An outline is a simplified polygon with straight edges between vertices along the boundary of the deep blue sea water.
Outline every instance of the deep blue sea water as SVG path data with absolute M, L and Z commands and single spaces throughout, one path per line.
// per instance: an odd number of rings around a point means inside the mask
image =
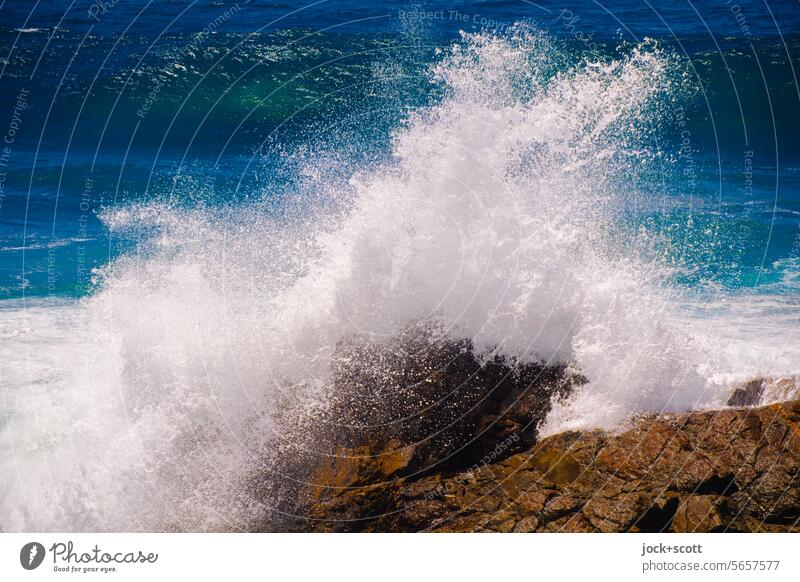
M 794 266 L 800 213 L 800 102 L 796 75 L 800 43 L 800 13 L 795 2 L 609 2 L 367 2 L 146 2 L 123 0 L 115 2 L 3 2 L 0 35 L 3 45 L 0 110 L 3 129 L 18 121 L 3 163 L 4 180 L 0 205 L 0 292 L 3 297 L 82 295 L 88 292 L 92 271 L 126 248 L 131 241 L 111 236 L 98 218 L 100 209 L 165 199 L 173 204 L 231 204 L 271 190 L 276 198 L 292 186 L 293 175 L 284 155 L 300 145 L 339 152 L 341 163 L 359 164 L 386 151 L 390 132 L 410 109 L 436 98 L 425 74 L 437 48 L 452 44 L 460 30 L 506 30 L 513 22 L 528 21 L 550 34 L 578 58 L 590 51 L 611 54 L 619 47 L 651 37 L 685 57 L 698 91 L 684 98 L 682 126 L 673 119 L 662 126 L 659 147 L 665 155 L 678 156 L 680 168 L 665 182 L 662 174 L 651 184 L 654 212 L 644 219 L 680 239 L 689 284 L 712 280 L 731 287 L 767 285 L 787 278 Z
M 463 2 L 187 0 L 0 1 L 0 531 L 232 530 L 270 523 L 269 482 L 256 500 L 242 483 L 288 449 L 281 428 L 308 426 L 327 397 L 338 346 L 354 337 L 379 342 L 420 321 L 457 339 L 470 339 L 478 353 L 574 365 L 590 381 L 567 402 L 556 403 L 543 431 L 616 426 L 639 413 L 724 406 L 734 383 L 757 376 L 800 376 L 800 5 L 794 0 L 639 0 L 579 1 L 475 0 Z M 306 449 L 324 451 L 326 443 L 300 443 Z

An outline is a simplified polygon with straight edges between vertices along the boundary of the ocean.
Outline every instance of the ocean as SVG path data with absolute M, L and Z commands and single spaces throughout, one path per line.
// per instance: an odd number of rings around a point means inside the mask
M 593 427 L 616 429 L 636 414 L 724 406 L 734 384 L 755 377 L 800 374 L 800 11 L 796 2 L 614 0 L 606 3 L 497 0 L 411 2 L 119 1 L 27 2 L 0 2 L 0 391 L 0 531 L 246 530 L 247 515 L 275 511 L 247 497 L 241 483 L 253 466 L 281 454 L 282 411 L 311 416 L 322 406 L 336 345 L 351 336 L 386 342 L 410 324 L 433 321 L 448 337 L 471 340 L 479 353 L 521 361 L 566 362 L 587 377 L 589 384 L 551 412 L 544 432 Z

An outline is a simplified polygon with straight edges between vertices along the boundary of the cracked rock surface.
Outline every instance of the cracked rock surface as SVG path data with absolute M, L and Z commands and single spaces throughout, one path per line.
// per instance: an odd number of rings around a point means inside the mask
M 632 428 L 616 435 L 598 431 L 562 433 L 543 439 L 520 453 L 508 445 L 509 454 L 485 455 L 466 468 L 420 474 L 403 470 L 415 455 L 399 441 L 381 444 L 378 452 L 367 443 L 341 450 L 318 466 L 298 497 L 307 519 L 296 529 L 319 531 L 653 532 L 663 531 L 686 532 L 738 531 L 757 532 L 800 531 L 800 400 L 766 406 L 643 417 Z

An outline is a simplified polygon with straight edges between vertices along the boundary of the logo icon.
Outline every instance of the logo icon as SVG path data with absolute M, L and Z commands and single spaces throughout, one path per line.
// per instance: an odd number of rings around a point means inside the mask
M 20 562 L 23 568 L 27 570 L 32 570 L 41 565 L 45 557 L 45 549 L 43 545 L 37 542 L 30 542 L 23 546 L 20 552 Z

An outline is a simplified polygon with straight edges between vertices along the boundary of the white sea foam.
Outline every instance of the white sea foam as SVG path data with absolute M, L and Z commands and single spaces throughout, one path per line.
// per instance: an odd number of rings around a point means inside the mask
M 98 274 L 99 291 L 80 303 L 6 307 L 0 338 L 4 425 L 0 437 L 0 525 L 8 530 L 236 529 L 269 512 L 263 502 L 251 500 L 243 483 L 246 473 L 281 448 L 281 433 L 273 413 L 288 402 L 311 415 L 321 400 L 336 342 L 355 333 L 379 341 L 415 321 L 434 319 L 454 338 L 471 338 L 478 351 L 528 360 L 571 362 L 590 382 L 550 414 L 546 432 L 592 426 L 614 428 L 635 413 L 719 405 L 725 401 L 741 352 L 718 350 L 718 317 L 687 317 L 679 293 L 665 284 L 671 272 L 647 252 L 647 238 L 635 234 L 618 243 L 617 211 L 635 191 L 631 177 L 648 161 L 648 132 L 658 121 L 662 99 L 670 93 L 670 59 L 646 43 L 618 61 L 584 63 L 559 71 L 558 55 L 538 33 L 521 29 L 506 37 L 468 36 L 432 72 L 446 92 L 439 104 L 414 114 L 396 134 L 392 162 L 356 173 L 346 188 L 331 184 L 316 195 L 338 202 L 295 219 L 275 219 L 256 208 L 182 210 L 155 205 L 111 210 L 103 217 L 113 233 L 136 232 L 145 242 Z M 748 375 L 774 364 L 755 341 L 740 346 L 754 355 Z M 791 368 L 798 355 L 786 353 L 783 368 Z

